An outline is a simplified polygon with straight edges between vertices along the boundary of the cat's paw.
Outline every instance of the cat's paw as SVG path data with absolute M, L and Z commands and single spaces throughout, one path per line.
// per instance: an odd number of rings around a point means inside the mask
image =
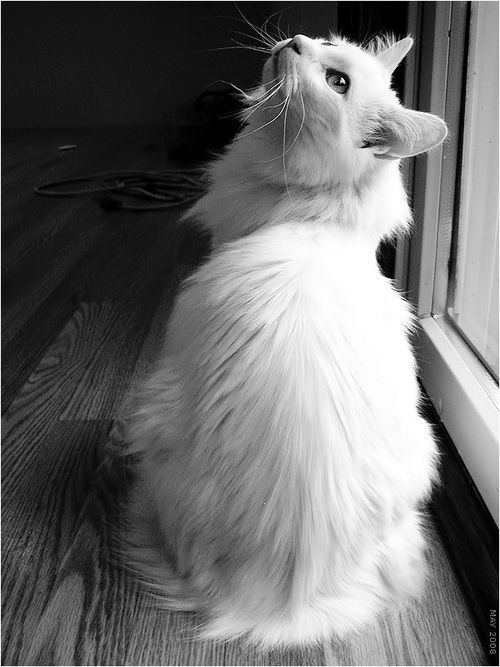
M 407 597 L 416 598 L 421 596 L 425 583 L 427 570 L 425 557 L 426 545 L 420 522 L 420 518 L 416 512 L 411 512 L 388 532 L 385 538 L 380 565 L 380 573 L 383 580 L 390 590 L 392 596 L 397 600 L 403 601 Z

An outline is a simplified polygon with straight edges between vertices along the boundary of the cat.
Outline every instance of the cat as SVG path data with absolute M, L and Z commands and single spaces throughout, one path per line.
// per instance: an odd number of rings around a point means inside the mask
M 414 323 L 410 308 L 378 269 L 375 253 L 380 240 L 409 228 L 411 218 L 399 168 L 400 159 L 429 150 L 445 140 L 446 124 L 434 115 L 402 108 L 391 86 L 391 75 L 412 46 L 412 39 L 378 39 L 365 48 L 333 35 L 327 40 L 298 35 L 273 44 L 263 69 L 262 85 L 249 95 L 244 129 L 211 168 L 209 190 L 186 214 L 212 230 L 216 251 L 184 284 L 173 310 L 160 359 L 146 384 L 130 430 L 131 450 L 139 454 L 137 485 L 128 507 L 127 552 L 130 567 L 154 590 L 159 604 L 172 609 L 201 611 L 206 621 L 199 636 L 220 639 L 239 637 L 265 647 L 308 645 L 334 636 L 343 637 L 373 621 L 382 610 L 418 596 L 425 581 L 425 541 L 420 510 L 437 479 L 437 452 L 430 425 L 418 414 L 419 392 L 408 334 Z

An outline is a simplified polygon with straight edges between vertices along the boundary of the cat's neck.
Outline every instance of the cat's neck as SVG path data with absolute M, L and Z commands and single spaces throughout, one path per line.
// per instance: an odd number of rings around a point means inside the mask
M 321 182 L 320 178 L 317 184 L 301 183 L 296 177 L 286 181 L 279 165 L 269 165 L 256 151 L 242 150 L 241 145 L 235 144 L 212 168 L 211 174 L 212 180 L 208 193 L 197 202 L 187 215 L 196 218 L 213 232 L 215 245 L 239 238 L 267 226 L 293 222 L 297 223 L 337 225 L 366 237 L 375 248 L 381 239 L 409 226 L 410 216 L 406 195 L 397 163 L 385 161 L 363 178 L 349 182 Z

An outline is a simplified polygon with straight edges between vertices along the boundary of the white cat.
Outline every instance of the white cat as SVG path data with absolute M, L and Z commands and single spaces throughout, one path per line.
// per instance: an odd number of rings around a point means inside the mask
M 424 576 L 424 542 L 417 506 L 427 498 L 436 475 L 436 451 L 430 428 L 419 415 L 415 365 L 407 335 L 412 319 L 407 305 L 379 271 L 375 254 L 380 239 L 408 227 L 410 216 L 399 170 L 399 159 L 428 150 L 445 139 L 446 127 L 438 117 L 402 108 L 390 86 L 391 74 L 413 43 L 409 38 L 394 43 L 378 41 L 368 50 L 331 36 L 328 41 L 300 36 L 275 44 L 264 68 L 262 86 L 252 97 L 247 126 L 211 170 L 211 189 L 189 212 L 212 230 L 219 249 L 184 285 L 169 323 L 162 356 L 147 386 L 132 428 L 133 449 L 141 453 L 140 479 L 130 505 L 129 556 L 133 568 L 156 589 L 160 602 L 171 609 L 198 609 L 206 614 L 203 636 L 221 638 L 241 636 L 266 646 L 305 644 L 352 631 L 373 620 L 379 610 L 420 593 Z

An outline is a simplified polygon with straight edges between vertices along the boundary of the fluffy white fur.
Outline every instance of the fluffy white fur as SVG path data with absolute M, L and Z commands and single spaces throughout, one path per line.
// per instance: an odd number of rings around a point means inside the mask
M 410 47 L 411 39 L 364 49 L 333 37 L 332 46 L 300 36 L 293 39 L 298 51 L 277 43 L 264 68 L 262 87 L 253 95 L 250 121 L 224 156 L 212 166 L 210 190 L 189 213 L 210 227 L 220 248 L 184 285 L 169 324 L 162 356 L 147 385 L 131 431 L 134 450 L 141 453 L 140 478 L 130 505 L 128 552 L 131 566 L 154 587 L 160 603 L 174 609 L 198 609 L 206 614 L 203 636 L 222 638 L 242 636 L 267 646 L 305 644 L 356 630 L 385 608 L 420 592 L 424 576 L 424 544 L 418 506 L 428 496 L 436 471 L 436 451 L 430 428 L 418 413 L 419 397 L 413 358 L 407 336 L 412 319 L 407 306 L 378 268 L 374 253 L 380 239 L 408 226 L 410 218 L 397 158 L 426 150 L 444 139 L 446 128 L 440 119 L 401 108 L 390 86 L 390 75 Z M 341 96 L 325 80 L 326 67 L 348 74 L 351 88 Z

